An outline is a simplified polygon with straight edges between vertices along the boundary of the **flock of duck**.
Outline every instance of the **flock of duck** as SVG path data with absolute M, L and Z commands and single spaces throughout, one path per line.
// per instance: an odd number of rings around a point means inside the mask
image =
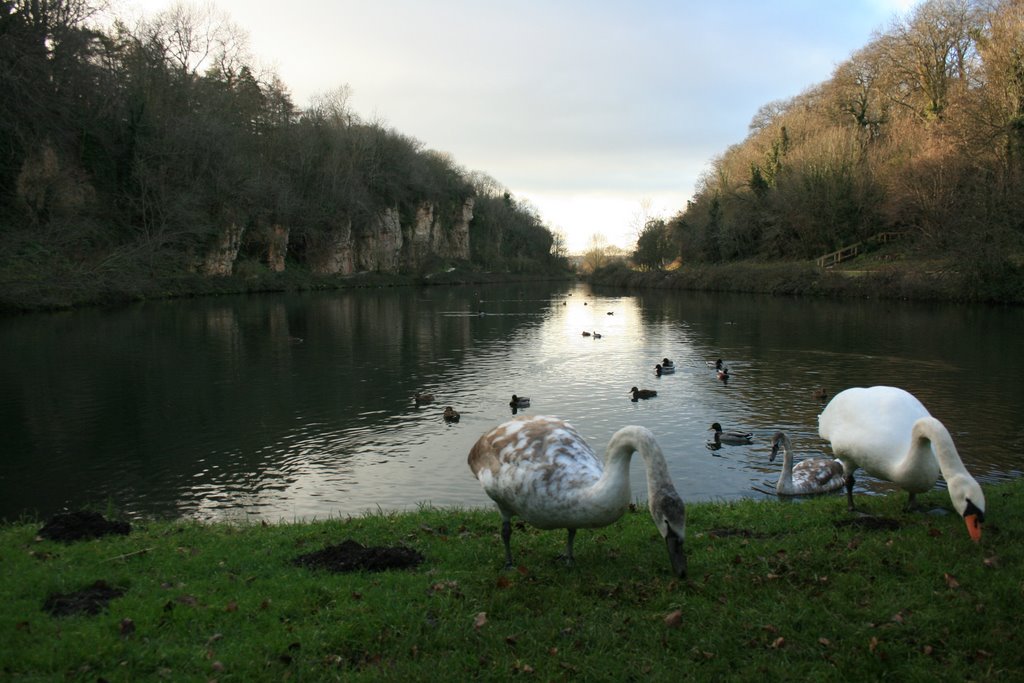
M 602 460 L 570 423 L 555 417 L 532 415 L 516 417 L 482 434 L 469 452 L 468 465 L 486 493 L 497 504 L 502 520 L 501 534 L 507 567 L 514 566 L 510 544 L 513 516 L 541 529 L 568 529 L 564 558 L 571 564 L 576 529 L 602 527 L 619 520 L 630 504 L 629 464 L 634 452 L 640 455 L 646 467 L 649 511 L 667 547 L 673 575 L 686 576 L 684 503 L 671 479 L 663 452 L 651 431 L 641 426 L 624 426 L 611 437 Z M 909 508 L 914 506 L 916 494 L 932 489 L 940 475 L 945 479 L 953 506 L 965 521 L 971 539 L 979 541 L 986 503 L 980 486 L 964 467 L 948 430 L 911 393 L 893 386 L 845 389 L 830 400 L 818 417 L 819 435 L 830 442 L 835 458 L 812 458 L 794 464 L 790 439 L 784 432 L 776 432 L 771 439 L 771 462 L 783 452 L 783 468 L 775 490 L 780 496 L 818 495 L 846 487 L 848 510 L 854 511 L 854 473 L 860 469 L 875 477 L 892 482 L 909 493 Z M 752 443 L 752 433 L 723 430 L 718 422 L 711 425 L 715 443 Z M 666 358 L 654 368 L 658 376 L 676 371 L 673 362 Z M 632 387 L 633 401 L 656 396 L 657 391 Z M 708 363 L 725 382 L 728 370 L 720 360 Z M 529 406 L 529 399 L 512 395 L 512 411 Z M 819 388 L 814 397 L 827 401 L 827 392 Z

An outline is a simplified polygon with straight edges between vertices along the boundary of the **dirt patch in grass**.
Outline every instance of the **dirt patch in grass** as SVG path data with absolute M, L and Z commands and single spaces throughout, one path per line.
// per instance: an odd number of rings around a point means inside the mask
M 78 511 L 67 513 L 62 513 L 54 516 L 40 529 L 38 536 L 51 540 L 69 542 L 100 537 L 113 534 L 126 535 L 131 532 L 131 526 L 128 522 L 108 520 L 98 513 L 87 511 Z
M 60 617 L 81 614 L 95 615 L 104 610 L 111 600 L 122 596 L 125 591 L 119 588 L 112 587 L 103 580 L 99 580 L 87 588 L 65 594 L 55 593 L 48 596 L 44 602 L 43 609 L 51 615 Z
M 416 566 L 425 559 L 418 551 L 399 546 L 366 547 L 353 540 L 349 539 L 339 544 L 326 547 L 321 550 L 299 556 L 293 560 L 294 564 L 308 568 L 323 569 L 334 572 L 371 571 L 384 571 L 394 569 L 403 569 Z

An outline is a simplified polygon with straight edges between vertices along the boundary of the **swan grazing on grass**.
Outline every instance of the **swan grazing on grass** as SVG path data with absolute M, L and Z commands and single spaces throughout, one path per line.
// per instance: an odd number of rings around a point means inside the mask
M 940 473 L 945 479 L 953 506 L 965 521 L 971 538 L 976 541 L 980 539 L 985 507 L 984 495 L 980 486 L 964 467 L 950 434 L 943 424 L 932 416 L 916 397 L 901 389 L 882 385 L 869 388 L 851 388 L 837 394 L 829 403 L 819 417 L 819 435 L 831 443 L 834 452 L 844 465 L 849 510 L 854 510 L 853 500 L 854 472 L 860 467 L 871 475 L 894 483 L 909 492 L 909 506 L 914 506 L 916 493 L 932 490 Z
M 635 451 L 644 459 L 648 484 L 648 506 L 652 517 L 667 546 L 673 574 L 684 578 L 687 566 L 684 550 L 685 522 L 684 504 L 671 481 L 663 453 L 649 430 L 639 426 L 624 427 L 611 436 L 603 463 L 570 423 L 552 417 L 534 416 L 513 419 L 484 434 L 471 449 L 467 462 L 487 494 L 497 505 L 502 517 L 502 537 L 507 568 L 513 566 L 510 544 L 512 516 L 517 516 L 539 529 L 567 528 L 568 534 L 565 559 L 573 563 L 573 543 L 577 529 L 607 526 L 619 519 L 629 507 L 631 494 L 629 471 L 631 457 Z
M 780 431 L 775 433 L 772 439 L 772 449 L 769 461 L 773 463 L 781 446 L 783 453 L 783 468 L 776 486 L 777 494 L 786 496 L 819 494 L 835 491 L 842 487 L 844 482 L 843 464 L 837 459 L 815 458 L 803 460 L 794 467 L 790 440 L 787 434 Z

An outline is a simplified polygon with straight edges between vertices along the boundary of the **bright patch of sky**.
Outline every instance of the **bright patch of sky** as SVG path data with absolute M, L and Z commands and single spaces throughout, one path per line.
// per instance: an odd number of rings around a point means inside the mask
M 351 107 L 362 119 L 380 121 L 430 148 L 449 153 L 461 167 L 487 173 L 537 209 L 546 226 L 565 233 L 570 251 L 584 250 L 594 235 L 627 249 L 634 245 L 638 216 L 669 217 L 683 209 L 711 160 L 745 138 L 751 117 L 767 102 L 789 98 L 830 77 L 833 69 L 915 5 L 907 0 L 849 0 L 845 2 L 722 0 L 712 3 L 693 0 L 373 0 L 308 0 L 285 4 L 260 0 L 217 0 L 212 4 L 247 34 L 254 59 L 277 73 L 301 108 L 314 96 L 347 84 L 352 89 Z M 169 0 L 122 0 L 123 13 L 152 15 L 173 5 Z

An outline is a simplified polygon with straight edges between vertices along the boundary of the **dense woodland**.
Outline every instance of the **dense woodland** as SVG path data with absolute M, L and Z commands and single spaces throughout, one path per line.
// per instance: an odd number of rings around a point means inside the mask
M 325 266 L 324 249 L 342 237 L 366 251 L 385 217 L 407 234 L 415 227 L 437 229 L 431 244 L 463 241 L 456 247 L 402 257 L 391 270 L 423 272 L 450 265 L 501 270 L 555 268 L 563 264 L 556 240 L 533 209 L 484 174 L 463 170 L 450 157 L 378 122 L 361 121 L 349 108 L 346 85 L 320 96 L 307 108 L 300 110 L 276 75 L 257 72 L 243 32 L 215 10 L 180 5 L 132 26 L 101 12 L 101 0 L 0 0 L 0 280 L 6 289 L 103 281 L 105 287 L 127 289 L 177 274 L 215 272 L 206 255 L 227 246 L 229 271 L 258 274 L 276 254 L 277 270 L 339 271 Z M 444 235 L 469 215 L 468 236 Z M 370 259 L 370 265 L 350 264 L 350 269 L 388 269 Z
M 634 257 L 638 263 L 654 268 L 680 257 L 684 266 L 750 260 L 810 259 L 883 233 L 894 233 L 899 259 L 945 263 L 961 271 L 972 271 L 978 284 L 1020 271 L 1024 228 L 1024 0 L 925 0 L 837 67 L 830 79 L 793 98 L 764 105 L 751 122 L 748 137 L 713 160 L 687 207 L 669 220 L 650 220 L 641 234 Z

